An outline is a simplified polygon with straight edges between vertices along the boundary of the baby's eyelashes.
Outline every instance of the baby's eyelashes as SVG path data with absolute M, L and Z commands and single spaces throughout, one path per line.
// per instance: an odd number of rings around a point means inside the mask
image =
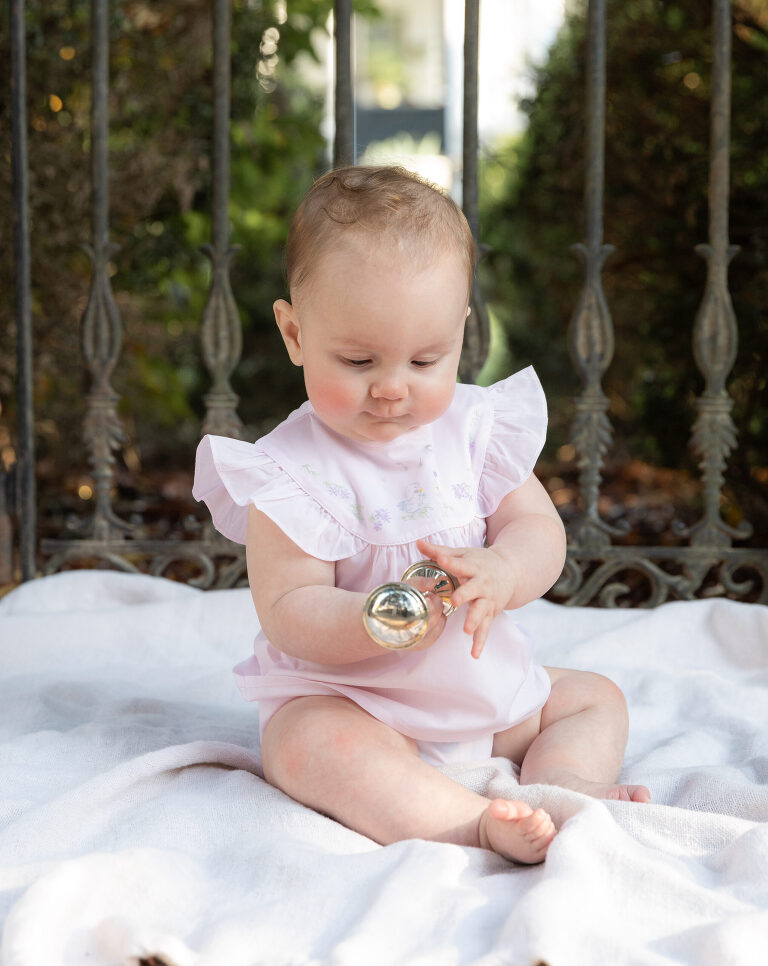
M 354 359 L 346 357 L 339 357 L 342 363 L 351 367 L 358 368 L 363 368 L 369 366 L 374 361 L 371 359 Z M 436 365 L 439 359 L 427 360 L 415 359 L 410 362 L 415 368 L 428 368 Z

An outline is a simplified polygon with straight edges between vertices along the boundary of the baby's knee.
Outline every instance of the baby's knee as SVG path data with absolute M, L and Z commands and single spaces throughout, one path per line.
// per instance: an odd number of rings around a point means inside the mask
M 599 680 L 597 686 L 599 694 L 599 699 L 605 706 L 611 710 L 618 720 L 622 721 L 628 721 L 628 711 L 626 698 L 623 692 L 616 683 L 606 676 L 600 675 L 595 675 Z
M 624 693 L 613 680 L 601 674 L 593 672 L 581 672 L 584 676 L 583 683 L 585 690 L 586 696 L 590 704 L 600 707 L 614 715 L 619 719 L 627 718 L 627 703 Z
M 327 769 L 333 759 L 353 756 L 357 732 L 347 719 L 343 698 L 319 697 L 295 699 L 276 712 L 265 729 L 262 741 L 262 761 L 265 778 L 272 784 L 289 792 L 299 784 L 306 782 L 319 769 Z
M 596 708 L 611 716 L 618 723 L 628 721 L 627 703 L 623 692 L 610 678 L 595 672 L 558 669 L 553 675 L 553 686 L 550 701 L 550 713 L 555 712 L 557 717 L 569 715 L 581 710 Z

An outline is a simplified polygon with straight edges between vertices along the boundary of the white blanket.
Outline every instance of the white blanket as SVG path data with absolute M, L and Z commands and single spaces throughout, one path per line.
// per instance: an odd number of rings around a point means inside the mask
M 650 786 L 654 805 L 605 802 L 545 786 L 519 787 L 510 766 L 500 759 L 445 768 L 455 779 L 488 796 L 518 797 L 552 811 L 560 829 L 543 866 L 515 867 L 483 850 L 412 840 L 384 848 L 291 800 L 260 778 L 256 707 L 240 700 L 229 667 L 248 654 L 257 623 L 248 590 L 205 592 L 158 578 L 81 570 L 25 584 L 0 601 L 0 919 L 4 923 L 1 966 L 135 966 L 141 958 L 177 966 L 362 966 L 395 966 L 665 964 L 735 966 L 767 962 L 768 926 L 768 608 L 721 601 L 669 604 L 652 611 L 569 609 L 540 601 L 519 615 L 536 640 L 542 663 L 602 671 L 615 679 L 629 697 L 631 732 L 623 778 Z

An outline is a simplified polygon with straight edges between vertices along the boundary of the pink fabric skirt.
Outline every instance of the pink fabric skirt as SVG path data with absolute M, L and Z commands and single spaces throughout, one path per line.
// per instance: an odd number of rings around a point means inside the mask
M 234 669 L 237 683 L 245 699 L 259 701 L 261 735 L 273 714 L 285 703 L 300 696 L 337 695 L 348 698 L 377 719 L 418 742 L 445 743 L 485 742 L 489 754 L 493 735 L 523 721 L 542 708 L 550 693 L 550 679 L 545 669 L 533 662 L 530 639 L 508 613 L 502 613 L 496 618 L 481 658 L 471 658 L 472 637 L 464 633 L 461 619 L 453 618 L 436 644 L 426 651 L 412 652 L 383 651 L 380 656 L 344 665 L 322 665 L 295 659 L 274 648 L 261 632 L 256 638 L 253 655 Z

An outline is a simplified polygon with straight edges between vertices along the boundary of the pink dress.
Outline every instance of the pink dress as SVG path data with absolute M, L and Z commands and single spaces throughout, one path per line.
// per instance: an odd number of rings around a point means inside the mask
M 198 447 L 193 495 L 207 503 L 217 530 L 230 539 L 244 543 L 249 503 L 266 513 L 305 553 L 336 564 L 336 586 L 364 593 L 384 582 L 398 580 L 408 565 L 423 557 L 415 543 L 421 537 L 450 546 L 483 546 L 487 517 L 495 511 L 503 497 L 529 478 L 546 436 L 546 401 L 537 376 L 530 367 L 488 388 L 459 384 L 450 408 L 436 421 L 406 433 L 390 442 L 359 443 L 335 433 L 318 418 L 309 401 L 292 413 L 275 430 L 253 444 L 223 437 L 205 436 Z M 286 701 L 302 695 L 344 695 L 387 724 L 421 743 L 472 743 L 481 740 L 489 752 L 493 734 L 517 724 L 541 708 L 550 693 L 547 672 L 533 662 L 531 642 L 508 611 L 495 618 L 481 659 L 471 658 L 471 637 L 463 632 L 464 607 L 447 620 L 443 634 L 431 648 L 417 652 L 384 650 L 377 656 L 345 665 L 325 665 L 297 659 L 281 652 L 260 632 L 255 640 L 254 654 L 234 669 L 243 697 L 259 702 L 261 732 L 271 716 Z

